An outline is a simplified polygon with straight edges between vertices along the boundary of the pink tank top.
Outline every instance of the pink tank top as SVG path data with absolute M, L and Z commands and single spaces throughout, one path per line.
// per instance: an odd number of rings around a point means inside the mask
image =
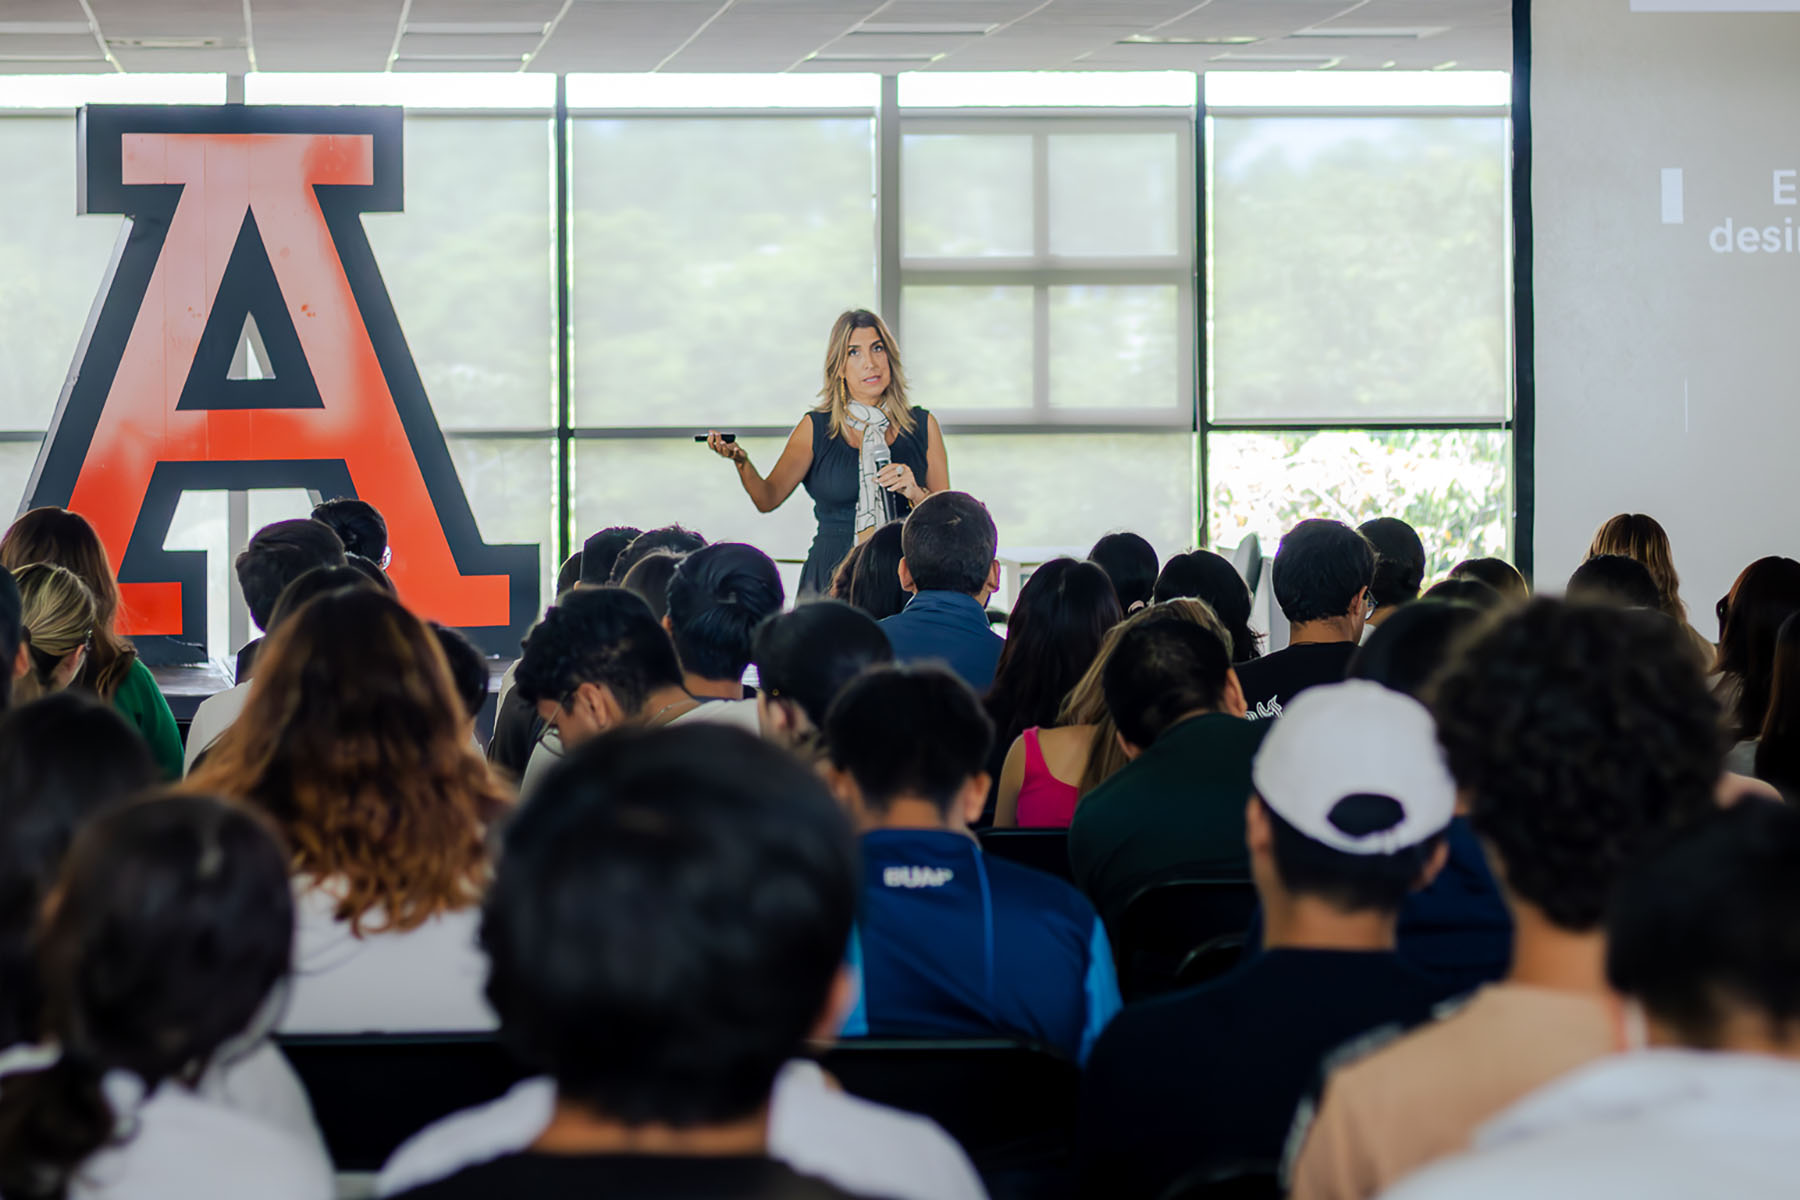
M 1024 731 L 1023 737 L 1026 753 L 1024 773 L 1017 804 L 1017 823 L 1019 827 L 1066 828 L 1070 825 L 1079 795 L 1078 787 L 1063 781 L 1052 774 L 1043 756 L 1039 739 L 1040 728 L 1034 727 Z

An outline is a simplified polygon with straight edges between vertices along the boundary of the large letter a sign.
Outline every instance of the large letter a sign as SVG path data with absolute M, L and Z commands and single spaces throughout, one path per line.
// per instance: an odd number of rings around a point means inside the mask
M 206 626 L 205 554 L 162 550 L 175 506 L 183 490 L 304 487 L 327 496 L 358 495 L 384 512 L 396 553 L 390 571 L 403 599 L 420 614 L 464 629 L 491 653 L 514 652 L 539 603 L 537 547 L 483 544 L 361 225 L 359 213 L 402 208 L 401 112 L 396 109 L 95 107 L 81 114 L 81 211 L 131 217 L 34 473 L 26 504 L 68 506 L 94 523 L 118 571 L 123 599 L 120 628 L 161 659 L 197 657 Z M 254 321 L 273 378 L 230 379 L 231 359 L 248 321 Z M 470 337 L 482 336 L 479 314 L 470 314 Z

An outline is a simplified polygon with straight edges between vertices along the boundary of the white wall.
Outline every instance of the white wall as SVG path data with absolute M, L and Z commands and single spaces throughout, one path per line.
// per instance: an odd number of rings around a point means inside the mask
M 1800 254 L 1800 204 L 1787 189 L 1800 169 L 1800 13 L 1651 13 L 1652 0 L 1537 0 L 1532 9 L 1536 376 L 1536 574 L 1545 591 L 1557 589 L 1579 562 L 1597 525 L 1616 511 L 1648 511 L 1669 529 L 1694 625 L 1715 637 L 1713 606 L 1745 564 L 1764 554 L 1800 555 Z M 1728 218 L 1734 229 L 1776 227 L 1781 252 L 1714 252 Z M 1680 169 L 1680 213 L 1665 210 L 1664 169 Z M 1688 9 L 1729 9 L 1742 0 L 1684 0 Z

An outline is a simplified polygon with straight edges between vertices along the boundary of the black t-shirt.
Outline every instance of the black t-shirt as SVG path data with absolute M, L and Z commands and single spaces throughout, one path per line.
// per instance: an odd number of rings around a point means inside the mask
M 1388 952 L 1272 949 L 1211 985 L 1126 1008 L 1099 1039 L 1087 1065 L 1082 1098 L 1080 1153 L 1085 1195 L 1153 1200 L 1178 1179 L 1203 1165 L 1278 1161 L 1300 1100 L 1314 1084 L 1324 1059 L 1338 1046 L 1382 1026 L 1421 1022 L 1443 994 L 1443 987 Z
M 1302 643 L 1237 666 L 1236 669 L 1252 721 L 1279 718 L 1284 707 L 1296 695 L 1308 687 L 1343 681 L 1351 659 L 1359 647 L 1356 642 Z
M 796 1173 L 786 1165 L 769 1158 L 636 1155 L 571 1156 L 525 1153 L 510 1155 L 464 1169 L 441 1180 L 398 1194 L 407 1200 L 629 1200 L 851 1200 L 848 1194 L 821 1180 Z

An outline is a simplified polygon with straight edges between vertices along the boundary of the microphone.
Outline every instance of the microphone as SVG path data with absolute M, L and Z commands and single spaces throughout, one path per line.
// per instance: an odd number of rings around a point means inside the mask
M 897 519 L 899 515 L 896 494 L 877 484 L 882 498 L 883 516 L 883 523 Z M 891 465 L 891 451 L 886 439 L 882 437 L 875 448 L 873 458 L 878 472 Z

